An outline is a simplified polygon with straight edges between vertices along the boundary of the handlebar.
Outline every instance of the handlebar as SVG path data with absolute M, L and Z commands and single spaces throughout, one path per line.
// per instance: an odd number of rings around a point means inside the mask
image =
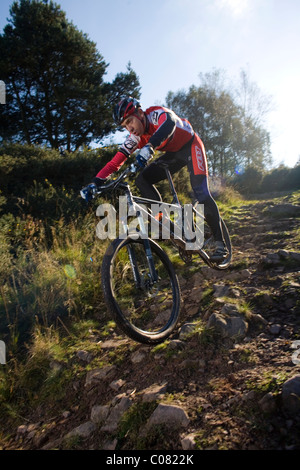
M 106 183 L 102 186 L 98 187 L 93 183 L 83 188 L 80 192 L 82 198 L 88 201 L 103 193 L 116 188 L 129 174 L 135 174 L 140 167 L 137 163 L 133 163 L 129 166 L 115 179 Z

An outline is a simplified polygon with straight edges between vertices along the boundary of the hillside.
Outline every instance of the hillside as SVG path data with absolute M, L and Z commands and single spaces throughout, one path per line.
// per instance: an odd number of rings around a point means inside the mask
M 300 421 L 299 392 L 300 363 L 293 347 L 299 338 L 300 314 L 300 196 L 299 192 L 265 197 L 260 199 L 221 206 L 232 237 L 234 259 L 231 268 L 226 272 L 213 271 L 201 263 L 185 266 L 171 250 L 172 258 L 177 268 L 182 291 L 183 304 L 180 323 L 175 334 L 160 346 L 150 347 L 135 343 L 122 335 L 108 321 L 104 336 L 91 324 L 82 335 L 82 342 L 73 343 L 68 355 L 38 365 L 46 368 L 47 388 L 42 383 L 33 391 L 18 415 L 10 414 L 3 426 L 0 442 L 1 449 L 152 449 L 179 450 L 184 449 L 277 450 L 300 449 Z M 233 324 L 237 318 L 241 327 L 239 337 L 228 327 Z M 289 392 L 290 378 L 294 387 L 292 398 Z M 64 324 L 66 340 L 73 336 L 67 334 L 68 325 Z M 19 395 L 16 399 L 21 400 L 25 397 Z

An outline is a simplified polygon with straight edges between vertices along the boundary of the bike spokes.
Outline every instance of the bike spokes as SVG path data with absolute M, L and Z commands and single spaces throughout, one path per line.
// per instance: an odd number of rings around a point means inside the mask
M 168 322 L 171 315 L 171 311 L 173 304 L 173 289 L 169 274 L 162 260 L 153 252 L 150 265 L 143 243 L 132 243 L 124 246 L 119 250 L 114 260 L 112 286 L 115 300 L 127 321 L 132 325 L 141 330 L 153 333 L 162 329 Z

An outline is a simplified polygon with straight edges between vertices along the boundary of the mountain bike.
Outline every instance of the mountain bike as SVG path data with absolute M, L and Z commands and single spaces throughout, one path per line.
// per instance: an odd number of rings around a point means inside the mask
M 101 272 L 101 279 L 105 302 L 116 323 L 124 333 L 137 342 L 148 344 L 157 344 L 167 339 L 175 329 L 179 318 L 181 299 L 179 282 L 173 265 L 165 250 L 160 245 L 169 239 L 186 263 L 192 262 L 195 257 L 202 260 L 213 269 L 222 270 L 227 269 L 231 262 L 232 250 L 229 233 L 224 221 L 221 219 L 224 240 L 228 251 L 227 257 L 218 263 L 211 261 L 210 252 L 213 244 L 211 232 L 198 205 L 188 205 L 188 211 L 180 203 L 170 172 L 165 164 L 159 163 L 164 167 L 173 199 L 171 205 L 133 195 L 127 177 L 136 173 L 140 167 L 134 162 L 115 179 L 106 183 L 98 189 L 94 188 L 93 197 L 108 195 L 110 199 L 116 191 L 123 193 L 128 210 L 125 215 L 119 217 L 119 234 L 108 247 L 103 258 Z M 183 216 L 181 220 L 175 220 L 179 213 Z M 149 238 L 149 226 L 153 229 Z M 164 210 L 167 206 L 170 210 Z

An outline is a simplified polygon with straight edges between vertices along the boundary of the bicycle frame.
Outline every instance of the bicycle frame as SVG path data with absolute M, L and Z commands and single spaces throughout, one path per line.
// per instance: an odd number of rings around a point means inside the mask
M 123 188 L 127 197 L 128 211 L 129 215 L 135 215 L 139 223 L 139 230 L 138 234 L 142 239 L 147 240 L 148 236 L 147 230 L 145 226 L 147 220 L 156 231 L 154 238 L 159 238 L 159 231 L 161 231 L 163 239 L 165 234 L 179 249 L 191 255 L 195 254 L 200 255 L 204 262 L 212 266 L 213 264 L 204 249 L 202 249 L 205 234 L 201 234 L 202 245 L 197 247 L 196 249 L 192 248 L 196 244 L 190 242 L 182 236 L 183 230 L 182 220 L 180 224 L 174 223 L 170 218 L 171 211 L 176 215 L 182 216 L 183 207 L 180 202 L 177 194 L 171 174 L 166 165 L 161 165 L 164 167 L 169 184 L 171 192 L 173 198 L 170 204 L 138 196 L 134 196 L 131 191 L 129 184 L 123 181 L 119 186 Z M 169 213 L 166 215 L 163 221 L 155 217 L 161 210 L 168 208 Z M 204 216 L 192 206 L 192 214 L 204 223 Z M 123 228 L 124 234 L 129 234 L 129 228 L 125 219 L 121 217 L 120 221 Z M 188 216 L 185 221 L 188 234 L 194 234 L 193 230 L 191 226 Z M 157 208 L 157 212 L 152 213 L 149 206 Z M 131 233 L 130 236 L 135 236 L 137 233 Z
M 148 234 L 145 225 L 145 221 L 150 221 L 153 227 L 161 229 L 162 233 L 166 233 L 165 226 L 161 220 L 157 220 L 151 212 L 149 205 L 160 207 L 162 206 L 168 206 L 172 212 L 177 213 L 183 209 L 178 197 L 171 174 L 166 164 L 159 163 L 165 170 L 171 192 L 173 198 L 171 204 L 132 195 L 129 183 L 123 180 L 130 174 L 136 173 L 137 169 L 137 165 L 133 163 L 115 180 L 107 184 L 99 190 L 98 194 L 101 194 L 104 189 L 105 192 L 112 188 L 118 187 L 124 190 L 125 195 L 127 199 L 128 211 L 131 215 L 135 215 L 139 222 L 139 230 L 134 233 L 130 233 L 130 236 L 137 236 L 146 241 L 145 246 L 146 252 L 151 251 L 149 245 L 147 245 Z M 202 246 L 195 249 L 189 249 L 189 241 L 182 237 L 182 228 L 175 223 L 169 218 L 164 219 L 169 225 L 169 229 L 168 234 L 172 242 L 181 250 L 185 252 L 190 256 L 196 254 L 200 256 L 206 264 L 213 267 L 214 265 L 205 251 Z M 121 217 L 120 220 L 125 235 L 129 233 L 129 228 L 125 219 Z M 204 221 L 204 216 L 192 206 L 192 213 L 200 220 Z M 189 234 L 194 233 L 190 225 L 188 220 L 187 222 Z

